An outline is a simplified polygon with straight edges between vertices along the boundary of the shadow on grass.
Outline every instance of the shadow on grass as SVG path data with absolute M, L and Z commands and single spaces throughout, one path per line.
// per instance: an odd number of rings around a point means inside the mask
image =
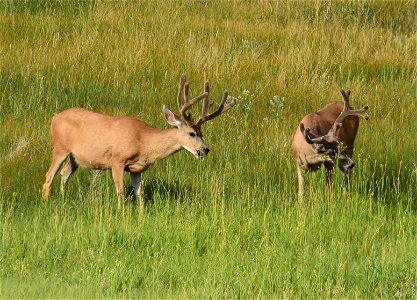
M 194 192 L 193 188 L 188 184 L 185 183 L 178 180 L 156 179 L 147 179 L 142 183 L 143 187 L 142 192 L 142 196 L 146 207 L 153 206 L 156 201 L 160 200 L 167 201 L 171 203 L 181 203 L 185 202 L 185 199 L 189 199 L 188 195 L 192 195 Z M 134 188 L 130 185 L 126 185 L 126 195 L 131 201 L 135 205 L 139 204 L 136 196 L 134 193 Z

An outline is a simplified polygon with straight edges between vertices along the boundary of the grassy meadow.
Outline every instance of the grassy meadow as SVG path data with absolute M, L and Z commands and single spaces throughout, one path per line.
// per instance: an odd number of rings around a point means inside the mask
M 417 196 L 416 5 L 414 1 L 153 1 L 5 1 L 0 5 L 0 298 L 379 298 L 412 299 L 417 297 Z M 192 96 L 202 92 L 204 80 L 210 80 L 212 100 L 218 103 L 225 88 L 240 102 L 225 115 L 203 125 L 203 135 L 212 152 L 201 162 L 185 150 L 155 164 L 143 174 L 146 214 L 139 214 L 127 173 L 125 179 L 128 197 L 125 208 L 118 211 L 116 192 L 110 172 L 79 169 L 70 180 L 64 197 L 59 194 L 59 175 L 55 179 L 48 203 L 41 198 L 41 190 L 51 158 L 52 146 L 49 128 L 52 115 L 71 107 L 82 107 L 107 114 L 136 116 L 159 128 L 169 127 L 162 115 L 163 104 L 176 111 L 176 91 L 181 73 L 186 72 Z M 352 89 L 351 104 L 356 108 L 369 105 L 369 121 L 361 120 L 353 158 L 356 163 L 349 195 L 342 196 L 342 174 L 336 171 L 333 197 L 326 196 L 324 170 L 306 176 L 306 195 L 302 201 L 297 199 L 297 178 L 291 145 L 292 137 L 302 117 L 333 101 L 341 101 L 340 88 Z M 201 110 L 193 108 L 194 116 Z

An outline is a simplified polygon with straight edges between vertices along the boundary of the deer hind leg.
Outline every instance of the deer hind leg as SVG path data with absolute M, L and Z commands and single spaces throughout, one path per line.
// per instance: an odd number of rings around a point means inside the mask
M 303 192 L 304 180 L 301 168 L 301 166 L 297 161 L 297 167 L 298 185 L 298 198 L 301 199 L 303 198 Z
M 69 159 L 61 170 L 60 175 L 61 173 L 61 195 L 64 196 L 64 194 L 65 186 L 70 176 L 78 169 L 78 165 L 75 160 L 75 159 L 71 152 L 69 155 Z
M 131 182 L 133 186 L 135 194 L 137 198 L 139 208 L 141 213 L 143 213 L 144 209 L 144 204 L 142 196 L 142 188 L 141 173 L 130 173 L 131 178 Z
M 116 190 L 118 198 L 118 207 L 120 208 L 123 206 L 124 202 L 124 184 L 123 179 L 124 165 L 119 163 L 113 163 L 112 166 L 112 174 L 114 182 L 115 182 Z
M 45 200 L 48 199 L 49 194 L 51 185 L 54 178 L 61 165 L 67 157 L 69 153 L 67 152 L 59 151 L 54 149 L 53 153 L 53 157 L 51 165 L 47 173 L 46 174 L 46 178 L 45 182 L 43 186 L 43 196 Z

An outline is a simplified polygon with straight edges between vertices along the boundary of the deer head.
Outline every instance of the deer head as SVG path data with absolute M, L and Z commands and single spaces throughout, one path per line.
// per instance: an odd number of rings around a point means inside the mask
M 164 105 L 163 110 L 166 119 L 169 124 L 178 128 L 178 138 L 181 142 L 181 146 L 193 154 L 196 158 L 200 159 L 209 152 L 209 148 L 204 144 L 203 137 L 201 130 L 201 125 L 207 121 L 216 117 L 227 111 L 237 103 L 237 101 L 234 97 L 231 102 L 225 105 L 228 97 L 228 91 L 224 91 L 222 100 L 217 110 L 210 114 L 208 114 L 209 109 L 212 107 L 213 103 L 210 103 L 209 94 L 209 85 L 208 81 L 205 82 L 204 93 L 201 94 L 189 100 L 189 86 L 185 74 L 181 76 L 178 90 L 177 101 L 180 116 L 177 116 Z M 188 111 L 194 104 L 201 100 L 203 100 L 202 112 L 200 118 L 195 123 L 191 115 Z
M 349 103 L 350 89 L 346 92 L 342 89 L 340 90 L 344 100 L 344 109 L 336 119 L 328 133 L 324 135 L 320 136 L 317 134 L 312 132 L 310 128 L 305 128 L 304 124 L 300 122 L 300 130 L 304 137 L 305 141 L 311 145 L 315 153 L 320 154 L 325 156 L 327 161 L 335 163 L 338 156 L 339 168 L 343 171 L 352 169 L 355 164 L 348 154 L 343 150 L 343 146 L 340 142 L 339 137 L 340 131 L 343 125 L 343 120 L 349 116 L 360 116 L 368 120 L 369 117 L 366 112 L 368 110 L 368 106 L 364 106 L 363 108 L 356 110 L 350 109 Z

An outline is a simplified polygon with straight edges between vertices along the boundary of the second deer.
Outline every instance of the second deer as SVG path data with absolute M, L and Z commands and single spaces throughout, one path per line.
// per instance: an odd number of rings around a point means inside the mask
M 304 183 L 302 170 L 309 172 L 318 170 L 323 164 L 326 169 L 326 179 L 328 190 L 331 191 L 332 176 L 335 163 L 344 175 L 343 186 L 346 190 L 349 184 L 351 171 L 355 164 L 352 159 L 354 144 L 359 125 L 359 115 L 368 120 L 367 110 L 369 106 L 365 106 L 361 109 L 353 110 L 349 103 L 350 89 L 346 93 L 342 88 L 341 93 L 345 102 L 335 102 L 329 104 L 317 112 L 307 115 L 302 119 L 293 139 L 293 148 L 297 164 L 298 186 L 298 191 L 299 197 L 303 197 L 303 183 Z
M 168 123 L 177 128 L 165 129 L 157 129 L 136 118 L 130 117 L 118 117 L 105 115 L 80 108 L 74 108 L 66 110 L 56 115 L 52 120 L 51 129 L 53 144 L 53 157 L 51 165 L 46 175 L 46 180 L 43 186 L 43 196 L 47 200 L 53 178 L 63 162 L 68 159 L 61 172 L 62 178 L 62 192 L 65 184 L 71 175 L 80 166 L 92 169 L 111 169 L 119 200 L 119 207 L 123 204 L 124 194 L 123 171 L 130 172 L 131 181 L 141 210 L 145 207 L 141 198 L 141 174 L 155 162 L 169 156 L 183 148 L 189 151 L 198 159 L 208 154 L 209 149 L 204 142 L 201 130 L 201 125 L 227 111 L 236 104 L 236 98 L 227 104 L 228 92 L 224 91 L 223 97 L 218 109 L 209 114 L 209 109 L 212 105 L 209 99 L 209 83 L 205 83 L 204 92 L 193 99 L 189 99 L 189 87 L 184 74 L 180 81 L 177 98 L 177 102 L 180 116 L 176 115 L 164 106 L 163 112 Z M 200 100 L 203 100 L 202 113 L 198 121 L 194 122 L 188 109 Z

